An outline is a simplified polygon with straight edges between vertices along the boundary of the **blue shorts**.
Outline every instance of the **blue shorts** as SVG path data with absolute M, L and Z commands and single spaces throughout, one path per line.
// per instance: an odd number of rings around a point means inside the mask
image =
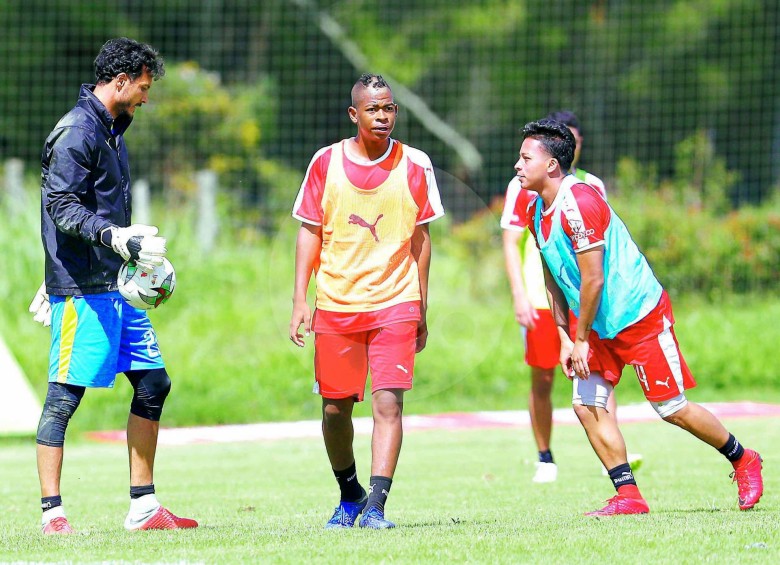
M 135 308 L 126 303 L 118 292 L 113 292 L 80 296 L 51 296 L 52 320 L 52 335 L 49 366 L 49 381 L 92 388 L 113 388 L 117 373 L 135 370 L 151 369 L 164 367 L 156 336 L 146 312 Z

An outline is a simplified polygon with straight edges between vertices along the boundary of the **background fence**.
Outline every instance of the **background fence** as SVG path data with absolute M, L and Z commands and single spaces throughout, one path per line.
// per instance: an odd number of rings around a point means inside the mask
M 605 179 L 611 200 L 687 321 L 678 331 L 689 361 L 704 378 L 698 399 L 714 400 L 730 389 L 735 398 L 775 398 L 780 389 L 764 361 L 771 356 L 780 294 L 780 105 L 777 0 L 481 0 L 398 0 L 382 3 L 354 0 L 0 0 L 0 323 L 0 333 L 43 399 L 48 334 L 31 322 L 25 309 L 43 274 L 36 190 L 42 144 L 56 121 L 75 104 L 80 83 L 93 81 L 92 62 L 102 43 L 121 34 L 151 43 L 167 58 L 167 77 L 156 83 L 127 136 L 133 170 L 135 220 L 160 223 L 181 278 L 176 297 L 155 320 L 175 382 L 177 402 L 166 408 L 166 426 L 313 418 L 320 410 L 311 392 L 311 356 L 299 352 L 287 339 L 296 225 L 288 214 L 309 160 L 318 148 L 355 133 L 346 113 L 352 83 L 366 69 L 388 76 L 401 109 L 395 136 L 427 152 L 434 162 L 448 216 L 433 225 L 431 341 L 420 361 L 413 411 L 453 411 L 516 408 L 527 395 L 528 379 L 517 379 L 521 358 L 506 280 L 494 199 L 503 194 L 517 156 L 520 126 L 563 107 L 579 113 L 585 137 L 582 166 Z M 128 388 L 123 394 L 91 395 L 76 424 L 84 429 L 118 429 L 124 425 Z M 138 198 L 149 195 L 153 214 L 144 218 Z M 555 403 L 563 405 L 571 395 L 561 380 Z M 641 392 L 628 388 L 621 399 L 639 400 Z M 193 235 L 194 221 L 208 228 Z M 213 244 L 208 262 L 201 253 Z
M 454 219 L 464 220 L 506 189 L 519 146 L 518 127 L 555 109 L 573 109 L 581 119 L 585 141 L 581 166 L 604 178 L 613 194 L 667 186 L 681 194 L 677 202 L 705 207 L 710 200 L 721 213 L 736 206 L 764 204 L 778 192 L 780 141 L 780 3 L 760 0 L 484 0 L 464 2 L 445 0 L 397 0 L 387 3 L 352 0 L 116 0 L 2 0 L 0 8 L 0 159 L 20 158 L 35 172 L 43 141 L 59 117 L 75 103 L 80 82 L 93 82 L 92 61 L 104 40 L 124 34 L 152 44 L 167 58 L 168 76 L 153 87 L 150 104 L 141 111 L 127 138 L 135 179 L 148 180 L 152 193 L 174 200 L 197 197 L 197 171 L 212 170 L 232 203 L 228 215 L 233 223 L 273 231 L 281 214 L 287 214 L 311 155 L 322 146 L 354 133 L 346 114 L 350 88 L 361 72 L 369 70 L 387 75 L 402 109 L 394 136 L 428 152 L 438 170 L 445 204 Z

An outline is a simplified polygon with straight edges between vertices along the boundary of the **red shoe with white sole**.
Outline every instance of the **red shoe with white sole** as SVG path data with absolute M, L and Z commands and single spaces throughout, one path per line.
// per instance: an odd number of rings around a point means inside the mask
M 164 507 L 160 506 L 156 512 L 150 517 L 138 523 L 126 522 L 126 528 L 131 531 L 144 530 L 165 530 L 194 528 L 198 527 L 198 522 L 188 518 L 177 517 Z

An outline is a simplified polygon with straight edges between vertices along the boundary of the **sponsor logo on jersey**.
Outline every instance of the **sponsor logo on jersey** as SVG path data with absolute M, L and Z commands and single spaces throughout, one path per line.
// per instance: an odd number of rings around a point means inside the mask
M 595 229 L 585 229 L 582 220 L 576 219 L 567 219 L 568 224 L 572 232 L 571 239 L 575 246 L 582 247 L 586 245 L 589 241 L 589 237 L 595 233 Z

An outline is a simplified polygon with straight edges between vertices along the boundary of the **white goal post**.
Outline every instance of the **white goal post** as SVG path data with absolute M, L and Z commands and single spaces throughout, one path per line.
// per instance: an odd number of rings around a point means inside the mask
M 3 392 L 0 396 L 0 435 L 9 434 L 27 434 L 36 432 L 41 412 L 42 406 L 26 378 L 21 368 L 0 335 L 0 388 Z

